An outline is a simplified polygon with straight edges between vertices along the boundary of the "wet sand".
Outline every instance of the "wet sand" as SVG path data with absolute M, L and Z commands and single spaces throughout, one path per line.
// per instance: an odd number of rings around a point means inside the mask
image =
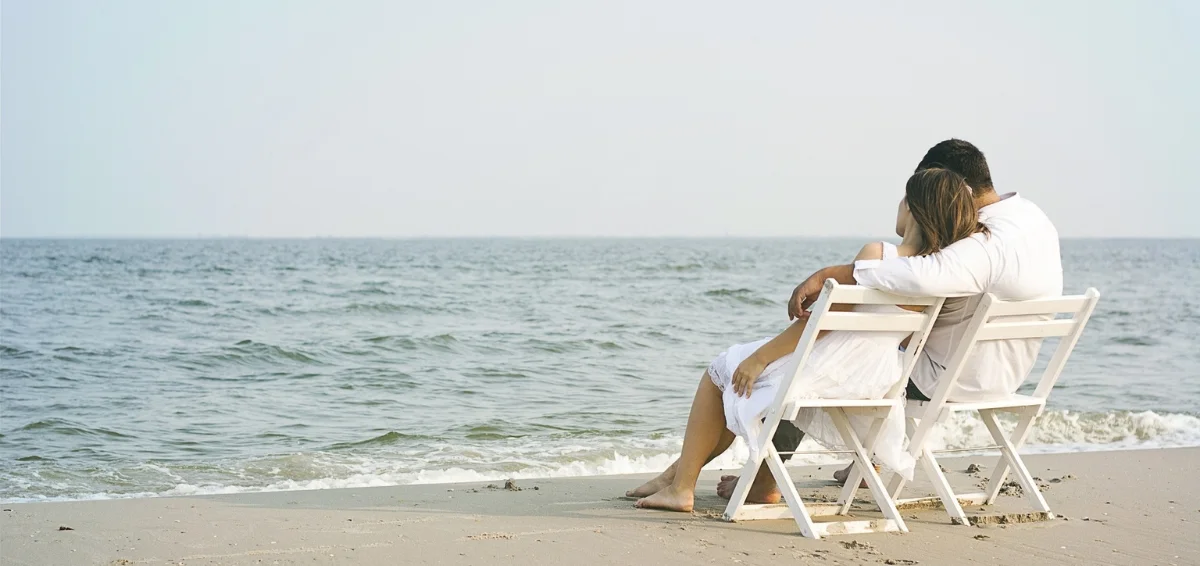
M 837 536 L 817 541 L 801 538 L 794 522 L 778 520 L 731 524 L 718 519 L 725 505 L 713 492 L 718 473 L 705 472 L 699 487 L 695 514 L 637 510 L 621 494 L 648 476 L 521 480 L 509 490 L 501 484 L 452 484 L 194 497 L 3 505 L 0 515 L 0 563 L 11 565 L 172 565 L 480 564 L 805 564 L 1200 564 L 1200 494 L 1194 474 L 1200 467 L 1200 448 L 1175 449 L 1027 456 L 1031 471 L 1048 487 L 1044 494 L 1058 518 L 1027 523 L 953 526 L 940 509 L 905 510 L 910 533 Z M 943 460 L 955 487 L 969 492 L 995 463 L 994 455 Z M 836 498 L 831 466 L 792 468 L 792 474 L 806 498 Z M 1029 511 L 1022 497 L 1010 493 L 985 510 L 971 506 L 967 512 L 996 517 Z M 859 518 L 880 516 L 869 501 L 853 511 Z M 930 494 L 927 482 L 918 481 L 908 495 Z M 983 475 L 965 473 L 971 463 L 984 465 Z

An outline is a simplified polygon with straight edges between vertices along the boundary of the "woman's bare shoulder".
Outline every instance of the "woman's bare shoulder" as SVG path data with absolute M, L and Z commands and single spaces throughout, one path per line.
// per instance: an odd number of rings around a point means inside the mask
M 863 247 L 856 257 L 855 261 L 878 259 L 883 259 L 883 243 L 877 241 L 866 244 Z

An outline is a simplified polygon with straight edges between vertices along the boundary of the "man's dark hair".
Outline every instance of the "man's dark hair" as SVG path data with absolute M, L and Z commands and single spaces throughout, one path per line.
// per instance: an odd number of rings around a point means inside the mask
M 984 154 L 975 146 L 967 141 L 956 139 L 951 139 L 939 143 L 930 148 L 916 169 L 917 172 L 936 167 L 946 168 L 963 176 L 969 186 L 976 190 L 985 191 L 994 190 L 992 179 Z

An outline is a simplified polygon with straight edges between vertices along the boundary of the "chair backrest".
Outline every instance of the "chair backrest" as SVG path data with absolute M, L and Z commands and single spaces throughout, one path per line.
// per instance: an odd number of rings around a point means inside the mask
M 951 390 L 964 370 L 966 363 L 979 342 L 998 340 L 1025 340 L 1057 337 L 1061 339 L 1051 359 L 1039 380 L 1034 396 L 1046 399 L 1060 376 L 1063 368 L 1093 312 L 1101 295 L 1095 288 L 1089 288 L 1084 295 L 1020 301 L 1003 301 L 990 294 L 983 296 L 964 333 L 952 350 L 936 390 L 930 397 L 929 408 L 937 411 L 944 405 Z M 1070 314 L 1068 318 L 1055 318 L 1061 314 Z
M 895 399 L 901 395 L 945 300 L 931 297 L 919 298 L 905 297 L 863 287 L 840 285 L 831 279 L 826 281 L 821 295 L 813 306 L 804 331 L 797 345 L 794 355 L 785 369 L 785 377 L 781 387 L 782 394 L 775 401 L 780 406 L 795 394 L 796 377 L 807 362 L 813 347 L 822 332 L 833 331 L 878 332 L 910 332 L 911 336 L 903 360 L 901 378 L 884 397 Z M 905 311 L 890 313 L 868 313 L 837 310 L 838 306 L 870 305 L 924 306 L 923 312 Z

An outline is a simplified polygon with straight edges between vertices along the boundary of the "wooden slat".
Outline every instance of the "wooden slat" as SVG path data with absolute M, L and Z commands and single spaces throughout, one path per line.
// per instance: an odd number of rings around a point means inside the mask
M 1069 335 L 1077 323 L 1073 320 L 1050 320 L 1048 321 L 1004 322 L 989 323 L 981 330 L 978 337 L 978 341 L 1059 337 Z
M 881 399 L 865 400 L 810 399 L 802 399 L 786 404 L 782 411 L 782 419 L 788 421 L 795 420 L 801 408 L 841 408 L 849 412 L 860 414 L 881 413 L 902 402 L 902 400 Z
M 1056 298 L 1021 301 L 1003 301 L 993 304 L 989 312 L 990 316 L 1039 315 L 1044 314 L 1075 313 L 1082 309 L 1089 297 L 1083 296 L 1069 296 Z
M 874 533 L 883 532 L 902 532 L 899 526 L 895 521 L 884 519 L 869 520 L 816 522 L 813 527 L 817 535 L 821 537 L 833 535 Z M 759 520 L 779 520 L 792 519 L 792 515 L 786 503 L 772 505 L 744 505 L 735 518 L 725 517 L 725 520 L 733 522 L 745 522 Z M 805 504 L 811 516 L 830 516 L 836 514 L 838 506 L 834 504 L 817 504 L 813 505 Z
M 831 292 L 831 301 L 836 304 L 877 304 L 919 306 L 930 306 L 936 303 L 937 298 L 925 297 L 905 297 L 859 286 L 836 285 Z
M 841 407 L 845 408 L 866 407 L 879 407 L 884 408 L 899 404 L 902 401 L 898 399 L 861 399 L 857 400 L 849 399 L 798 399 L 789 403 L 796 407 Z
M 824 314 L 817 323 L 819 329 L 823 331 L 827 330 L 858 331 L 914 332 L 923 330 L 928 317 L 918 313 L 903 313 L 889 314 L 846 312 L 829 312 Z
M 779 504 L 747 504 L 742 506 L 734 517 L 724 516 L 726 521 L 739 522 L 759 520 L 769 520 L 792 519 L 792 514 L 788 505 L 781 503 Z M 835 515 L 838 510 L 838 504 L 812 504 L 806 503 L 805 506 L 811 516 L 824 516 Z
M 999 409 L 1001 410 L 1008 409 L 1026 408 L 1045 404 L 1045 399 L 1023 395 L 1013 395 L 1008 398 L 989 401 L 967 402 L 960 403 L 950 402 L 945 403 L 944 408 L 951 411 L 967 411 L 976 410 Z

